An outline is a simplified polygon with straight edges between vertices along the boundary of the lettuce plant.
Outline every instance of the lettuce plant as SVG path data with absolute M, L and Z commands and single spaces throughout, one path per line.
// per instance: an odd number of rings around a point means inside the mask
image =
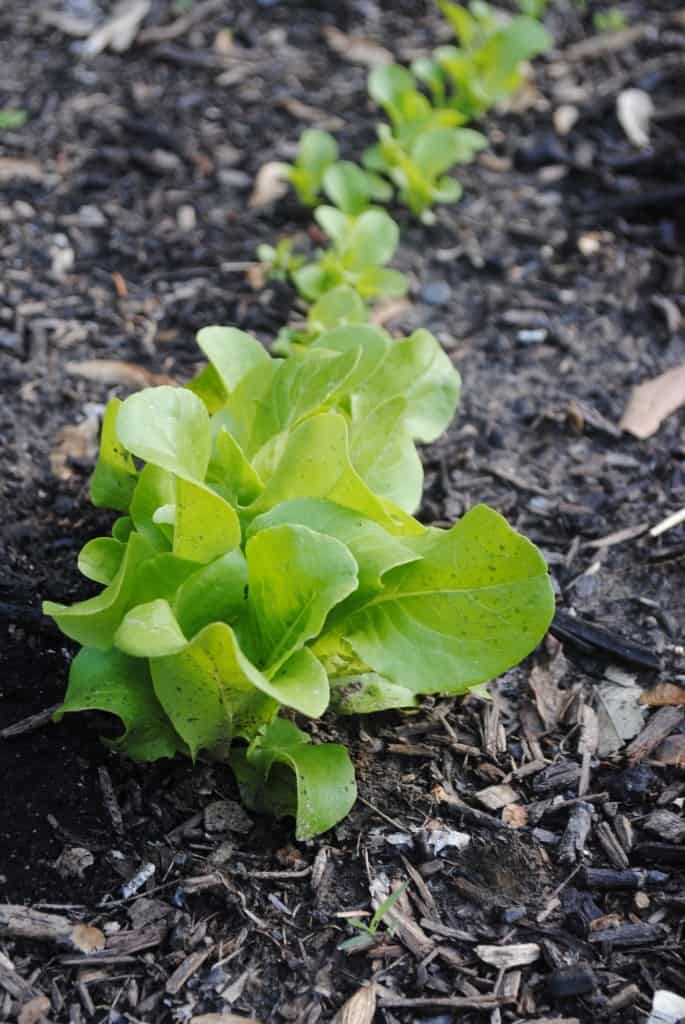
M 305 206 L 314 206 L 318 199 L 326 171 L 338 158 L 338 146 L 334 137 L 328 133 L 317 129 L 307 129 L 301 135 L 295 162 L 291 165 L 283 165 L 286 177 L 294 188 L 301 203 Z
M 446 427 L 459 398 L 459 379 L 447 356 L 425 330 L 397 342 L 367 324 L 325 329 L 306 347 L 283 360 L 273 359 L 255 339 L 232 328 L 206 327 L 197 338 L 210 363 L 187 388 L 157 387 L 108 403 L 91 491 L 93 502 L 120 512 L 110 535 L 87 542 L 78 559 L 81 572 L 104 587 L 97 596 L 70 606 L 47 602 L 43 605 L 65 634 L 83 645 L 72 664 L 62 714 L 97 708 L 119 716 L 125 730 L 112 746 L 141 761 L 181 754 L 226 760 L 233 768 L 245 801 L 254 808 L 295 816 L 297 837 L 304 839 L 330 828 L 347 813 L 355 799 L 354 770 L 343 745 L 317 744 L 291 720 L 294 714 L 317 719 L 329 706 L 345 714 L 412 706 L 423 693 L 461 693 L 509 668 L 530 651 L 545 632 L 552 614 L 552 593 L 542 555 L 495 512 L 479 505 L 448 530 L 425 527 L 412 516 L 421 491 L 421 469 L 413 442 L 432 440 Z
M 515 92 L 521 83 L 521 64 L 551 47 L 551 39 L 544 27 L 536 18 L 522 14 L 503 22 L 489 5 L 481 0 L 474 0 L 468 7 L 445 0 L 438 0 L 438 6 L 455 31 L 459 46 L 443 46 L 435 50 L 429 72 L 427 65 L 414 66 L 436 97 L 444 98 L 447 82 L 452 90 L 448 103 L 467 118 L 478 117 L 495 104 Z
M 417 89 L 415 81 L 408 70 L 399 65 L 389 64 L 374 69 L 369 75 L 369 93 L 386 113 L 391 123 L 378 125 L 379 142 L 365 151 L 363 161 L 367 169 L 388 175 L 398 189 L 400 198 L 414 214 L 426 218 L 426 213 L 435 202 L 454 202 L 460 198 L 462 191 L 460 183 L 446 173 L 456 165 L 470 161 L 475 153 L 487 143 L 484 137 L 474 130 L 460 127 L 465 118 L 460 112 L 443 104 L 445 90 L 442 75 L 436 64 L 432 79 L 428 73 L 434 62 L 415 62 L 415 74 L 422 69 L 432 88 L 435 105 Z
M 373 207 L 366 209 L 358 215 L 346 213 L 334 206 L 324 205 L 316 208 L 313 215 L 319 225 L 331 240 L 331 246 L 317 253 L 316 259 L 297 269 L 292 275 L 293 282 L 302 296 L 310 301 L 316 301 L 333 288 L 343 285 L 353 287 L 363 300 L 386 296 L 401 296 L 407 291 L 407 280 L 403 274 L 385 266 L 394 256 L 399 240 L 399 229 L 397 224 L 384 210 Z

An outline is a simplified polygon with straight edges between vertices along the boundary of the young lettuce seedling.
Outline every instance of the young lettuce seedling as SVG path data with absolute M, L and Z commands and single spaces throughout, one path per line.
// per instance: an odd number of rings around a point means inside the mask
M 286 281 L 304 262 L 304 257 L 293 252 L 293 240 L 286 238 L 281 238 L 275 246 L 264 243 L 258 246 L 256 252 L 257 258 L 263 266 L 269 278 L 282 281 Z
M 331 240 L 330 247 L 319 252 L 316 259 L 295 271 L 291 277 L 300 294 L 310 301 L 316 301 L 332 289 L 344 284 L 353 288 L 363 300 L 384 296 L 401 296 L 407 291 L 407 278 L 401 273 L 385 266 L 394 256 L 399 240 L 399 227 L 385 211 L 371 207 L 357 216 L 347 214 L 332 206 L 318 206 L 314 213 L 315 219 Z
M 255 339 L 233 328 L 205 327 L 197 339 L 210 364 L 188 388 L 155 387 L 107 405 L 92 498 L 121 512 L 110 535 L 87 543 L 78 559 L 81 571 L 105 587 L 96 597 L 68 606 L 46 601 L 44 609 L 82 648 L 72 663 L 62 714 L 96 708 L 120 717 L 125 730 L 112 746 L 138 760 L 149 761 L 179 753 L 230 762 L 248 805 L 295 818 L 297 838 L 306 839 L 331 827 L 347 813 L 355 800 L 354 772 L 344 746 L 313 743 L 280 709 L 317 719 L 330 705 L 347 714 L 411 706 L 425 693 L 462 693 L 519 662 L 544 635 L 553 611 L 552 592 L 542 555 L 491 509 L 476 506 L 448 531 L 424 526 L 411 516 L 421 494 L 421 468 L 413 442 L 433 440 L 448 424 L 459 398 L 459 379 L 447 356 L 425 330 L 397 343 L 375 327 L 353 325 L 325 330 L 307 347 L 284 360 L 273 359 Z
M 434 51 L 433 76 L 438 80 L 441 70 L 444 76 L 441 94 L 445 92 L 445 78 L 453 91 L 448 103 L 467 118 L 475 118 L 517 90 L 522 82 L 521 65 L 551 47 L 551 39 L 541 22 L 523 13 L 503 23 L 488 4 L 475 0 L 467 8 L 447 0 L 437 0 L 440 9 L 455 31 L 460 46 L 443 46 Z
M 338 146 L 333 136 L 326 132 L 316 129 L 307 129 L 301 135 L 294 165 L 284 165 L 287 178 L 293 186 L 301 203 L 305 206 L 315 206 L 322 187 L 325 171 L 338 159 Z
M 374 69 L 369 76 L 369 93 L 388 115 L 391 125 L 378 125 L 379 143 L 364 152 L 363 161 L 367 168 L 388 175 L 398 189 L 400 197 L 413 213 L 427 219 L 427 212 L 435 202 L 455 202 L 462 193 L 461 185 L 454 179 L 447 176 L 447 172 L 457 164 L 470 161 L 475 153 L 487 143 L 482 135 L 470 129 L 460 128 L 464 118 L 458 111 L 441 105 L 444 91 L 440 69 L 436 67 L 432 74 L 429 62 L 420 62 L 416 65 L 432 87 L 436 107 L 417 88 L 410 72 L 398 65 L 387 65 Z

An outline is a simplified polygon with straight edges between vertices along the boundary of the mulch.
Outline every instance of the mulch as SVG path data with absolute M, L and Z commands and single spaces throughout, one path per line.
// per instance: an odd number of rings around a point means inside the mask
M 0 106 L 27 109 L 27 124 L 0 134 L 0 483 L 2 526 L 0 533 L 0 1021 L 320 1022 L 449 1023 L 644 1021 L 660 988 L 685 998 L 683 919 L 685 901 L 685 652 L 683 648 L 685 525 L 652 529 L 685 504 L 685 428 L 677 412 L 644 441 L 618 427 L 633 386 L 685 362 L 682 297 L 685 280 L 684 130 L 685 24 L 679 3 L 625 4 L 629 27 L 612 37 L 591 35 L 592 5 L 554 4 L 548 20 L 558 45 L 510 110 L 486 119 L 490 148 L 460 174 L 466 196 L 427 229 L 396 210 L 403 231 L 398 266 L 411 276 L 410 300 L 386 324 L 396 334 L 424 326 L 436 333 L 463 374 L 465 400 L 449 435 L 423 452 L 427 486 L 421 520 L 447 525 L 478 501 L 490 503 L 545 550 L 560 610 L 541 650 L 492 686 L 492 699 L 427 699 L 418 711 L 312 722 L 314 736 L 347 742 L 356 765 L 361 797 L 347 820 L 318 840 L 295 844 L 291 826 L 245 813 L 227 768 L 179 761 L 138 766 L 112 756 L 99 739 L 117 727 L 103 714 L 84 714 L 53 724 L 73 649 L 39 613 L 42 598 L 72 601 L 90 592 L 74 566 L 79 547 L 111 521 L 86 503 L 100 411 L 107 397 L 166 379 L 184 382 L 199 365 L 192 334 L 206 323 L 231 323 L 268 341 L 303 312 L 287 284 L 258 284 L 250 271 L 257 243 L 287 235 L 311 246 L 309 215 L 290 196 L 260 210 L 247 205 L 257 170 L 269 160 L 290 158 L 301 129 L 313 124 L 335 130 L 346 158 L 372 140 L 375 115 L 365 96 L 366 66 L 344 58 L 330 27 L 385 48 L 405 62 L 446 35 L 429 3 L 152 3 L 142 36 L 124 52 L 81 57 L 74 22 L 102 17 L 110 8 L 83 0 L 49 4 L 9 0 L 0 11 Z M 648 91 L 656 108 L 648 149 L 632 147 L 615 116 L 616 96 L 628 86 Z M 352 926 L 408 882 L 372 937 Z M 353 952 L 338 947 L 355 933 L 364 939 Z

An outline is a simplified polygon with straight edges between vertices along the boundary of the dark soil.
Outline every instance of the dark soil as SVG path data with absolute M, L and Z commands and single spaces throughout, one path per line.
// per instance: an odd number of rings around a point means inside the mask
M 411 304 L 389 326 L 400 334 L 425 325 L 442 340 L 465 378 L 463 407 L 448 437 L 426 451 L 425 521 L 450 523 L 475 502 L 489 502 L 545 550 L 563 609 L 606 630 L 599 647 L 565 646 L 565 671 L 556 641 L 498 683 L 496 701 L 428 701 L 419 713 L 317 723 L 316 733 L 341 736 L 353 752 L 362 799 L 347 820 L 320 841 L 294 845 L 290 823 L 239 817 L 232 777 L 221 768 L 177 762 L 138 767 L 111 755 L 98 738 L 113 731 L 105 715 L 81 715 L 0 741 L 0 898 L 96 924 L 108 937 L 107 956 L 83 961 L 57 944 L 1 940 L 19 976 L 52 999 L 49 1020 L 171 1021 L 229 1009 L 265 1021 L 326 1021 L 368 979 L 378 982 L 379 1022 L 570 1019 L 643 1021 L 658 987 L 685 996 L 685 970 L 680 949 L 685 891 L 685 846 L 642 825 L 655 806 L 682 817 L 685 774 L 661 748 L 590 758 L 591 830 L 582 864 L 613 869 L 624 863 L 665 873 L 647 893 L 598 887 L 558 845 L 576 811 L 584 706 L 595 707 L 612 640 L 635 641 L 661 663 L 657 672 L 628 659 L 622 667 L 640 687 L 685 682 L 683 651 L 685 526 L 604 546 L 592 543 L 620 529 L 654 524 L 685 504 L 685 432 L 682 414 L 671 415 L 653 437 L 641 442 L 616 428 L 633 386 L 685 361 L 682 298 L 685 276 L 684 130 L 685 32 L 677 3 L 639 4 L 622 5 L 631 24 L 647 28 L 592 57 L 572 49 L 591 32 L 591 12 L 557 3 L 548 19 L 558 45 L 514 110 L 487 119 L 490 149 L 461 175 L 466 197 L 425 229 L 397 210 L 404 232 L 398 265 L 412 276 Z M 0 729 L 60 703 L 72 649 L 40 614 L 41 599 L 74 600 L 90 592 L 74 566 L 78 549 L 111 521 L 86 501 L 99 411 L 106 399 L 164 375 L 183 382 L 199 364 L 192 334 L 206 323 L 231 323 L 267 341 L 299 310 L 287 285 L 253 288 L 244 272 L 259 242 L 296 234 L 308 245 L 309 216 L 290 196 L 261 211 L 247 207 L 256 172 L 267 160 L 288 158 L 304 126 L 332 126 L 351 159 L 373 138 L 374 114 L 365 96 L 366 67 L 335 55 L 321 34 L 325 25 L 372 39 L 405 61 L 446 36 L 430 3 L 195 3 L 197 22 L 173 40 L 137 42 L 126 52 L 87 59 L 46 11 L 87 18 L 108 5 L 5 1 L 0 12 L 0 108 L 26 108 L 27 125 L 0 133 L 0 469 L 2 496 Z M 389 881 L 412 878 L 395 936 L 382 927 L 374 949 L 348 957 L 336 948 L 350 930 L 340 912 L 367 909 Z M 615 118 L 616 95 L 626 86 L 646 89 L 658 111 L 647 150 L 633 148 Z M 540 958 L 501 977 L 475 954 L 475 946 L 537 943 Z M 505 779 L 516 788 L 521 818 L 488 808 L 474 794 Z M 12 1020 L 27 997 L 7 982 L 0 956 L 0 1020 Z M 454 828 L 471 834 L 470 847 L 436 854 L 431 835 Z M 89 850 L 93 861 L 78 878 L 56 860 L 73 847 Z M 184 12 L 163 0 L 153 0 L 145 27 L 167 25 Z M 232 826 L 208 832 L 204 808 L 227 800 Z M 569 135 L 556 134 L 552 113 L 571 102 L 580 114 Z M 147 863 L 155 874 L 126 900 L 120 886 Z M 180 963 L 189 969 L 186 982 L 167 983 Z M 685 731 L 676 709 L 671 731 L 678 742 Z

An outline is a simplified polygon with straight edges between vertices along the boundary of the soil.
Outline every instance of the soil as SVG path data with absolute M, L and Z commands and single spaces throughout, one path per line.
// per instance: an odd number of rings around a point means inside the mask
M 616 530 L 652 526 L 685 504 L 685 423 L 678 412 L 642 442 L 617 427 L 633 386 L 685 361 L 682 297 L 685 280 L 684 128 L 685 30 L 679 3 L 622 4 L 633 31 L 588 53 L 594 5 L 555 4 L 547 19 L 558 46 L 510 109 L 486 118 L 490 149 L 459 173 L 466 194 L 428 229 L 398 210 L 403 242 L 396 265 L 411 274 L 411 301 L 387 324 L 395 334 L 426 326 L 440 338 L 464 376 L 464 403 L 447 437 L 425 450 L 424 522 L 451 523 L 477 501 L 489 503 L 544 549 L 562 609 L 601 629 L 591 646 L 555 640 L 495 685 L 496 700 L 427 700 L 420 712 L 318 722 L 317 735 L 342 737 L 353 753 L 362 798 L 346 821 L 320 840 L 295 845 L 291 826 L 240 814 L 231 774 L 217 766 L 179 762 L 140 766 L 113 756 L 99 740 L 114 728 L 105 715 L 78 715 L 0 740 L 0 937 L 2 903 L 23 904 L 97 925 L 109 938 L 106 952 L 83 960 L 61 945 L 5 937 L 0 962 L 50 998 L 49 1020 L 170 1021 L 229 1011 L 264 1021 L 327 1021 L 370 978 L 377 982 L 378 1022 L 557 1019 L 643 1021 L 658 987 L 685 996 L 685 966 L 679 946 L 685 902 L 685 849 L 644 822 L 655 807 L 681 814 L 685 774 L 659 746 L 598 757 L 591 747 L 585 803 L 595 811 L 582 865 L 615 870 L 624 864 L 664 872 L 647 891 L 600 887 L 559 844 L 577 809 L 582 729 L 619 643 L 637 643 L 608 675 L 643 688 L 685 682 L 683 647 L 685 526 L 598 545 Z M 417 2 L 151 3 L 145 28 L 166 26 L 194 11 L 189 25 L 173 39 L 138 38 L 125 53 L 83 58 L 69 25 L 108 13 L 107 4 L 5 1 L 0 12 L 0 108 L 26 108 L 27 125 L 0 133 L 0 410 L 2 514 L 0 729 L 59 704 L 73 648 L 40 614 L 41 599 L 74 600 L 91 592 L 75 568 L 77 550 L 111 521 L 86 500 L 99 412 L 107 399 L 164 376 L 184 382 L 199 365 L 192 334 L 206 323 L 231 323 L 269 342 L 282 324 L 302 314 L 289 287 L 275 282 L 256 289 L 246 272 L 258 243 L 293 234 L 309 246 L 309 215 L 290 196 L 259 210 L 247 205 L 257 170 L 270 159 L 288 159 L 304 126 L 331 127 L 351 159 L 372 139 L 375 114 L 365 96 L 366 67 L 333 51 L 326 27 L 370 39 L 404 62 L 446 37 L 432 4 Z M 393 933 L 382 925 L 373 948 L 350 956 L 336 948 L 351 931 L 345 917 L 409 877 Z M 616 95 L 627 86 L 648 91 L 656 108 L 649 148 L 635 149 L 615 118 Z M 535 943 L 539 959 L 501 974 L 478 955 L 476 946 Z M 517 820 L 475 796 L 504 778 L 516 788 Z M 13 1019 L 28 994 L 0 972 L 0 1020 Z M 555 130 L 554 112 L 570 103 L 579 117 L 567 135 Z M 206 807 L 223 800 L 230 824 L 213 832 Z M 145 864 L 155 873 L 127 898 L 120 888 Z M 470 846 L 436 852 L 435 836 L 457 842 L 454 829 L 470 835 Z M 76 847 L 92 855 L 80 877 L 64 854 Z M 675 708 L 671 741 L 685 732 Z

